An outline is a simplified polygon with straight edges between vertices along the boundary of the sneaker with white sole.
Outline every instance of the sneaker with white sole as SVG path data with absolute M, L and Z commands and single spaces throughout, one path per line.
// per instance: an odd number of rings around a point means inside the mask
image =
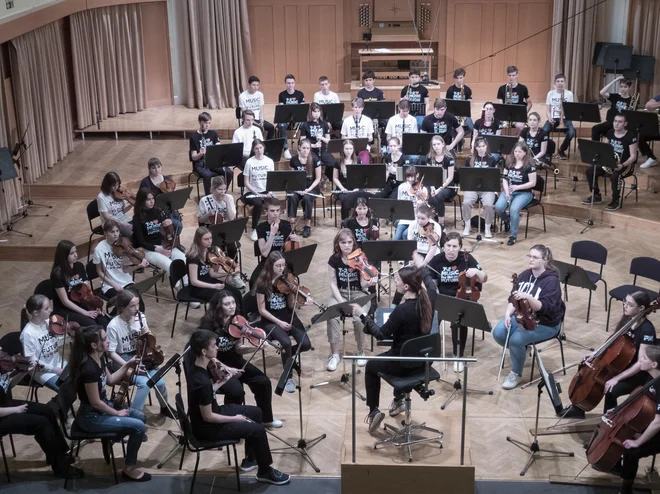
M 264 422 L 263 425 L 267 428 L 272 429 L 276 428 L 280 428 L 284 425 L 282 421 L 275 418 L 270 422 Z
M 251 235 L 250 234 L 250 239 L 253 241 L 257 241 L 258 237 L 257 234 L 256 229 L 253 229 Z
M 492 238 L 493 236 L 491 230 L 491 225 L 485 225 L 485 232 L 484 234 L 485 238 Z
M 357 365 L 358 367 L 362 367 L 366 366 L 367 362 L 367 360 L 363 359 L 358 359 L 357 361 Z M 359 351 L 357 352 L 357 356 L 365 356 L 364 351 Z
M 394 399 L 389 409 L 389 414 L 392 418 L 404 412 L 406 408 L 406 404 L 404 398 L 399 398 L 401 399 Z
M 454 362 L 453 366 L 453 370 L 455 373 L 459 373 L 463 372 L 464 368 L 464 363 L 462 362 Z M 454 358 L 457 358 L 455 355 Z
M 469 236 L 471 232 L 471 226 L 468 224 L 467 223 L 462 233 L 462 236 Z
M 296 389 L 295 383 L 293 379 L 291 378 L 289 378 L 286 383 L 285 387 L 285 391 L 289 393 L 294 393 Z
M 331 372 L 336 370 L 338 365 L 340 361 L 340 359 L 339 355 L 335 354 L 333 354 L 329 359 L 327 366 L 327 370 Z
M 518 375 L 514 372 L 512 371 L 502 385 L 502 388 L 506 390 L 510 390 L 515 388 L 519 385 L 522 380 L 522 377 Z
M 284 158 L 288 160 L 292 159 L 292 156 L 289 150 L 287 148 L 284 152 Z
M 198 302 L 190 302 L 189 307 L 193 309 L 197 309 L 200 308 L 201 304 Z
M 245 284 L 240 275 L 239 274 L 235 274 L 232 278 L 231 283 L 235 288 L 241 289 L 245 288 Z
M 369 432 L 372 433 L 376 431 L 379 427 L 385 417 L 384 413 L 382 413 L 377 407 L 371 412 L 369 413 L 365 420 L 369 427 Z
M 258 467 L 256 460 L 252 459 L 244 458 L 239 466 L 239 469 L 243 472 L 249 472 L 254 470 Z
M 649 157 L 640 167 L 640 168 L 645 169 L 657 166 L 658 162 L 657 159 L 651 158 Z
M 275 485 L 287 485 L 290 481 L 290 475 L 286 474 L 275 469 L 271 467 L 267 473 L 263 474 L 257 472 L 256 479 L 258 482 L 267 483 Z

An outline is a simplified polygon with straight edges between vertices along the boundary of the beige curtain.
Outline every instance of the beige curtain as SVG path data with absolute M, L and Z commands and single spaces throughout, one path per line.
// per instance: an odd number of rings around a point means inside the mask
M 63 29 L 61 22 L 54 22 L 11 40 L 10 57 L 19 135 L 27 129 L 26 142 L 30 147 L 23 156 L 23 165 L 27 168 L 23 179 L 33 183 L 47 170 L 73 150 L 73 131 L 69 90 L 69 83 L 67 79 Z
M 129 4 L 87 10 L 70 15 L 70 24 L 72 48 L 73 70 L 77 115 L 77 126 L 82 129 L 97 122 L 97 111 L 101 120 L 124 113 L 142 111 L 146 106 L 146 83 L 141 12 L 138 4 Z
M 601 81 L 602 71 L 600 67 L 592 66 L 592 59 L 596 38 L 596 26 L 599 6 L 582 12 L 596 4 L 599 0 L 554 0 L 553 15 L 553 24 L 561 23 L 552 28 L 552 54 L 551 67 L 552 75 L 562 72 L 566 75 L 569 87 L 581 102 L 599 100 L 598 92 Z
M 652 97 L 656 95 L 660 94 L 660 27 L 658 19 L 660 19 L 660 3 L 656 0 L 631 0 L 630 7 L 627 43 L 634 45 L 634 54 L 653 56 L 656 58 L 655 70 L 655 77 L 652 84 L 642 84 L 640 105 L 642 105 Z
M 237 106 L 238 96 L 247 85 L 247 79 L 252 71 L 250 32 L 247 11 L 246 0 L 186 0 L 184 10 L 184 41 L 186 61 L 187 91 L 187 106 L 191 108 L 202 108 L 206 107 L 214 109 Z
M 3 181 L 0 184 L 0 225 L 4 228 L 13 215 L 17 213 L 21 203 L 21 182 L 17 179 Z M 8 109 L 8 103 L 5 97 L 4 84 L 6 76 L 1 62 L 0 64 L 0 148 L 6 147 L 11 151 L 12 139 L 10 133 Z

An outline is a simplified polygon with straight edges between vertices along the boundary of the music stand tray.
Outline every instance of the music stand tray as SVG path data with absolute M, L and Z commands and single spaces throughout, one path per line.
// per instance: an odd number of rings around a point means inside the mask
M 370 263 L 400 261 L 407 261 L 411 259 L 413 253 L 417 247 L 416 241 L 410 240 L 369 240 L 363 242 L 361 249 L 370 261 Z
M 232 143 L 230 144 L 220 144 L 207 147 L 205 157 L 206 163 L 206 167 L 211 170 L 227 167 L 242 166 L 243 147 L 243 143 Z
M 641 136 L 657 136 L 660 132 L 658 121 L 658 114 L 654 112 L 636 111 L 631 111 L 627 110 L 623 112 L 626 117 L 628 123 L 627 128 L 635 133 L 637 133 Z
M 301 104 L 275 105 L 274 123 L 278 124 L 283 123 L 298 123 L 307 121 L 307 116 L 310 104 L 306 103 Z
M 361 165 L 347 165 L 347 189 L 376 189 L 385 187 L 386 183 L 386 165 L 382 164 L 365 164 Z
M 596 123 L 602 121 L 598 104 L 594 103 L 567 102 L 563 102 L 563 106 L 564 118 L 565 120 L 581 122 L 591 122 Z
M 284 138 L 276 138 L 278 139 L 265 140 L 265 149 L 264 154 L 274 161 L 276 163 L 281 160 L 283 150 L 286 139 Z
M 580 288 L 584 288 L 591 291 L 596 290 L 597 285 L 592 282 L 584 269 L 580 266 L 560 261 L 555 261 L 554 264 L 558 268 L 560 283 L 562 283 L 566 286 L 568 285 Z
M 282 191 L 289 192 L 293 192 L 297 190 L 304 190 L 306 187 L 306 174 L 304 171 L 289 170 L 285 171 L 269 171 L 267 174 L 267 181 L 266 190 L 270 192 Z
M 145 293 L 153 287 L 159 281 L 163 274 L 158 274 L 153 276 L 137 282 L 127 288 L 129 290 L 135 293 L 139 296 Z M 112 306 L 116 303 L 117 296 L 108 299 L 106 306 Z
M 381 101 L 369 101 L 364 103 L 363 115 L 373 119 L 382 120 L 388 119 L 396 113 L 395 109 L 396 103 L 390 100 L 383 100 Z
M 441 184 L 444 182 L 446 172 L 443 167 L 433 166 L 415 166 L 417 171 L 424 184 L 432 185 Z M 404 178 L 405 176 L 405 170 L 411 166 L 409 165 L 403 167 L 404 171 Z M 462 181 L 462 174 L 461 179 Z
M 368 201 L 369 207 L 373 210 L 374 217 L 382 219 L 389 219 L 392 223 L 396 220 L 414 220 L 415 218 L 414 210 L 412 201 L 391 199 L 385 199 L 370 197 Z
M 617 164 L 614 152 L 611 146 L 607 143 L 598 142 L 587 139 L 578 139 L 578 146 L 582 162 L 594 166 L 603 166 L 612 168 L 616 168 Z M 586 223 L 585 228 L 580 232 L 583 233 L 589 228 L 595 226 L 592 218 L 595 192 L 595 186 L 597 179 L 597 174 L 593 173 L 591 201 L 589 209 L 589 218 Z M 582 223 L 579 219 L 575 218 L 577 222 Z M 615 228 L 611 224 L 609 228 Z
M 637 55 L 633 55 L 629 69 L 623 71 L 624 76 L 631 79 L 636 79 L 640 82 L 651 82 L 654 80 L 655 66 L 656 60 L 654 56 Z
M 311 244 L 303 246 L 291 251 L 282 252 L 288 268 L 294 275 L 299 276 L 307 272 L 310 266 L 318 244 Z
M 497 115 L 499 120 L 506 122 L 520 122 L 525 123 L 528 117 L 526 104 L 507 104 L 493 103 L 495 110 L 495 115 Z
M 507 155 L 511 153 L 515 145 L 519 140 L 517 137 L 511 136 L 485 135 L 488 145 L 488 149 L 489 149 L 491 153 L 496 153 L 502 156 Z M 461 173 L 462 175 L 462 168 Z
M 212 225 L 208 228 L 212 234 L 212 239 L 213 245 L 219 245 L 224 251 L 226 246 L 227 245 L 239 241 L 244 231 L 249 220 L 249 217 L 244 217 L 229 221 L 224 221 L 218 224 Z
M 604 59 L 603 66 L 606 73 L 616 73 L 630 68 L 632 60 L 633 45 L 607 45 L 604 50 Z
M 404 133 L 402 136 L 402 154 L 407 156 L 414 155 L 425 155 L 429 153 L 431 140 L 437 134 L 423 133 Z
M 171 192 L 168 192 L 157 195 L 155 199 L 155 205 L 161 209 L 166 213 L 183 209 L 189 197 L 193 187 L 186 187 L 188 188 L 177 189 Z
M 344 103 L 334 103 L 330 104 L 324 104 L 320 105 L 321 110 L 323 115 L 323 120 L 327 122 L 339 122 L 343 121 L 343 117 L 345 109 Z
M 316 315 L 311 318 L 311 324 L 313 325 L 333 319 L 343 317 L 348 318 L 352 318 L 352 310 L 351 305 L 356 304 L 360 306 L 363 306 L 372 301 L 376 294 L 369 294 L 349 301 L 331 305 L 324 311 Z
M 356 154 L 367 149 L 368 142 L 368 138 L 354 138 L 348 139 L 331 139 L 328 143 L 327 148 L 327 152 L 332 153 L 341 153 L 343 149 L 343 145 L 345 140 L 351 140 L 354 146 L 354 150 Z
M 500 179 L 500 170 L 497 168 L 483 168 L 463 167 L 460 171 L 460 187 L 462 191 L 471 191 L 480 193 L 485 192 L 492 192 L 499 193 L 501 188 Z
M 452 114 L 457 117 L 464 117 L 471 118 L 471 105 L 470 100 L 466 100 L 446 99 L 447 110 Z

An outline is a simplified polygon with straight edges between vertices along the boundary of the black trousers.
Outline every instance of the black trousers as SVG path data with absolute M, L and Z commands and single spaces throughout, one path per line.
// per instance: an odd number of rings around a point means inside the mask
M 640 459 L 660 453 L 660 434 L 659 433 L 638 448 L 624 449 L 622 460 L 621 478 L 625 481 L 633 482 L 636 476 Z
M 195 287 L 190 284 L 190 293 L 193 297 L 197 298 L 209 303 L 214 294 L 216 294 L 218 290 L 210 288 L 205 288 Z M 224 289 L 230 292 L 234 297 L 236 301 L 237 306 L 236 311 L 237 315 L 241 313 L 242 305 L 242 294 L 240 290 L 234 286 L 228 283 L 224 283 Z
M 404 376 L 417 373 L 420 369 L 415 369 L 403 368 L 399 362 L 393 361 L 375 361 L 373 360 L 368 362 L 365 368 L 365 377 L 366 403 L 370 411 L 379 407 L 380 390 L 381 386 L 381 380 L 377 373 L 382 373 L 399 376 Z M 404 390 L 393 389 L 394 398 L 397 399 L 403 394 Z M 391 349 L 379 355 L 384 356 L 395 356 Z
M 196 438 L 206 440 L 241 439 L 245 440 L 245 452 L 246 458 L 256 460 L 260 472 L 267 472 L 272 462 L 272 457 L 265 429 L 262 423 L 262 413 L 259 407 L 234 404 L 220 406 L 220 414 L 230 416 L 243 415 L 257 423 L 243 422 L 234 422 L 219 424 L 211 424 L 195 428 L 193 432 Z
M 289 358 L 294 356 L 300 346 L 300 352 L 305 352 L 311 350 L 311 342 L 306 332 L 302 323 L 296 315 L 293 318 L 291 330 L 287 331 L 270 321 L 262 319 L 261 326 L 264 331 L 268 334 L 270 333 L 269 340 L 278 342 L 282 349 L 281 356 L 283 366 Z M 290 322 L 291 316 L 282 318 L 286 322 Z M 296 345 L 292 345 L 291 336 L 296 341 Z
M 249 362 L 245 367 L 243 374 L 238 377 L 233 377 L 222 386 L 219 390 L 224 396 L 224 401 L 225 405 L 234 404 L 243 404 L 245 397 L 244 384 L 248 386 L 254 396 L 257 407 L 261 409 L 263 422 L 269 423 L 273 421 L 272 402 L 272 387 L 270 379 L 258 368 Z
M 263 128 L 265 135 L 266 140 L 269 140 L 274 138 L 275 134 L 275 128 L 272 123 L 269 122 L 265 120 L 263 120 Z M 255 120 L 255 124 L 258 125 L 262 122 L 259 120 Z
M 457 189 L 444 188 L 434 196 L 429 199 L 429 204 L 435 209 L 436 213 L 439 218 L 444 218 L 445 214 L 445 202 L 450 200 L 454 198 L 457 193 Z
M 592 186 L 594 182 L 594 172 L 596 175 L 595 185 L 593 188 L 596 196 L 600 195 L 599 180 L 599 176 L 607 177 L 607 174 L 601 166 L 591 166 L 587 168 L 586 173 L 590 191 L 592 190 Z M 612 194 L 612 202 L 618 202 L 620 195 L 620 179 L 623 170 L 615 170 L 609 176 L 611 184 Z
M 649 375 L 645 372 L 641 372 L 625 380 L 619 382 L 610 392 L 605 394 L 604 401 L 604 411 L 606 411 L 617 406 L 617 399 L 622 396 L 631 394 L 636 387 L 643 386 L 647 381 Z
M 109 323 L 111 319 L 108 316 L 100 315 L 95 319 L 66 308 L 62 307 L 54 311 L 54 313 L 61 316 L 66 320 L 76 322 L 83 327 L 99 325 L 105 328 Z
M 609 121 L 605 121 L 592 127 L 592 140 L 596 141 L 600 141 L 602 137 L 606 135 L 608 131 L 613 128 L 613 123 Z
M 48 405 L 31 402 L 27 402 L 27 413 L 14 414 L 0 418 L 0 434 L 16 434 L 33 436 L 45 454 L 47 463 L 55 469 L 65 467 L 67 459 L 65 455 L 69 448 L 59 426 L 55 413 Z M 20 406 L 24 402 L 10 399 L 6 406 Z
M 297 214 L 298 205 L 302 203 L 302 207 L 305 220 L 311 220 L 312 218 L 315 205 L 315 197 L 310 195 L 303 195 L 295 194 L 287 198 L 287 213 L 289 218 L 295 218 Z M 311 190 L 315 194 L 320 194 L 319 188 Z
M 639 150 L 642 154 L 648 158 L 657 159 L 652 150 L 649 144 L 649 139 L 654 137 L 652 136 L 640 136 L 638 144 Z
M 452 341 L 453 349 L 453 354 L 463 358 L 466 345 L 468 334 L 468 330 L 467 326 L 461 325 L 460 328 L 460 339 L 459 336 L 459 326 L 454 323 L 451 326 Z M 460 352 L 459 349 L 459 338 L 460 340 Z
M 242 199 L 246 205 L 249 205 L 253 206 L 252 219 L 251 225 L 254 230 L 257 226 L 262 212 L 263 206 L 263 198 L 259 197 L 246 198 L 243 194 Z M 246 195 L 250 193 L 246 188 Z

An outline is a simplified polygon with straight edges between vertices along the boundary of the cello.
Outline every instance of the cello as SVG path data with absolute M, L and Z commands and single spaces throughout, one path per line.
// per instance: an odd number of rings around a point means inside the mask
M 594 352 L 592 357 L 580 363 L 578 370 L 571 382 L 568 395 L 571 403 L 585 411 L 590 411 L 597 406 L 604 396 L 605 383 L 627 369 L 634 358 L 636 351 L 635 343 L 627 333 L 638 321 L 660 308 L 660 296 L 647 307 L 633 317 L 615 333 L 599 348 Z

